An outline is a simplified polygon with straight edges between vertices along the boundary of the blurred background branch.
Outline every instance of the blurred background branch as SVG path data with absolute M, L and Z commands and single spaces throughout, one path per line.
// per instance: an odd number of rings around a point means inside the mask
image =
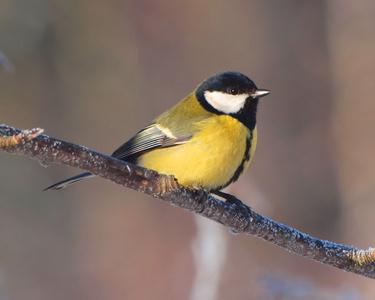
M 10 72 L 14 71 L 14 67 L 13 66 L 10 62 L 0 50 L 0 66 L 4 68 L 6 71 Z

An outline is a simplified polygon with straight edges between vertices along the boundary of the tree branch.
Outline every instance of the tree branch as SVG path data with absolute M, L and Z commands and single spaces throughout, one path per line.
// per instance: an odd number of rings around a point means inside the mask
M 179 185 L 173 176 L 160 174 L 154 171 L 124 162 L 77 145 L 42 135 L 43 129 L 21 130 L 4 125 L 0 125 L 0 149 L 6 152 L 23 155 L 39 160 L 44 165 L 55 163 L 72 166 L 89 172 L 114 182 L 168 202 L 173 205 L 195 213 L 226 226 L 234 233 L 242 233 L 255 236 L 297 254 L 334 267 L 366 277 L 375 278 L 375 249 L 361 250 L 327 241 L 317 239 L 294 229 L 271 220 L 255 212 L 249 222 L 238 207 L 215 198 L 203 190 L 198 190 Z

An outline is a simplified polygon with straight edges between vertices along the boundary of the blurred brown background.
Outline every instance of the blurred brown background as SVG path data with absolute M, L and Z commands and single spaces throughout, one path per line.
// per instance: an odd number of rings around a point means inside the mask
M 235 70 L 248 74 L 260 88 L 272 89 L 272 94 L 262 100 L 259 111 L 259 135 L 257 152 L 249 171 L 229 191 L 266 216 L 317 237 L 362 248 L 374 246 L 375 176 L 375 20 L 375 2 L 370 0 L 292 1 L 195 1 L 110 0 L 106 1 L 0 0 L 0 49 L 14 64 L 17 72 L 9 74 L 0 69 L 0 122 L 20 128 L 43 127 L 47 135 L 77 143 L 108 154 L 158 115 L 189 93 L 206 77 L 224 70 Z M 30 159 L 0 152 L 0 299 L 192 299 L 375 299 L 375 286 L 372 280 L 343 272 L 300 257 L 252 237 L 231 235 L 225 228 L 159 201 L 100 179 L 94 179 L 57 192 L 41 192 L 46 186 L 79 172 L 74 169 L 56 165 L 45 168 Z

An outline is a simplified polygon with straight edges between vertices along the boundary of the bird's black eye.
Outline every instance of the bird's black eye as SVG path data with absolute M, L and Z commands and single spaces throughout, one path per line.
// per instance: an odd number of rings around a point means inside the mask
M 239 94 L 239 89 L 234 87 L 231 87 L 227 89 L 227 93 L 232 95 L 236 95 Z

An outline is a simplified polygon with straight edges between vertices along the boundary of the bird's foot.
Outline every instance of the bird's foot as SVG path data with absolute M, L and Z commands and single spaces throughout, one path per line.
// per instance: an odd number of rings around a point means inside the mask
M 241 200 L 234 196 L 230 194 L 219 191 L 213 191 L 215 192 L 210 192 L 226 200 L 226 202 L 227 202 L 236 206 L 240 209 L 242 213 L 245 217 L 248 222 L 248 223 L 244 229 L 245 229 L 249 226 L 251 222 L 254 218 L 255 214 L 251 207 L 248 206 L 244 204 Z

